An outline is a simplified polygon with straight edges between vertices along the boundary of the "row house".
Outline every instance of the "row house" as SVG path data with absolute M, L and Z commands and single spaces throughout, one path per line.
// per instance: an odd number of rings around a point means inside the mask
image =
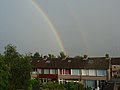
M 112 77 L 115 78 L 120 77 L 120 58 L 118 57 L 113 57 L 115 58 L 111 58 L 111 70 L 112 68 L 111 73 Z
M 84 58 L 79 59 L 75 58 L 67 58 L 64 60 L 56 58 L 52 59 L 33 59 L 32 62 L 33 70 L 32 75 L 31 73 L 32 78 L 40 78 L 43 82 L 52 81 L 56 81 L 60 83 L 74 82 L 78 82 L 82 83 L 86 86 L 94 88 L 100 87 L 100 88 L 104 87 L 105 83 L 110 80 L 111 73 L 110 72 L 110 59 L 106 59 L 105 57 L 96 57 L 92 58 L 88 58 L 84 59 Z
M 120 57 L 114 57 L 112 58 L 111 59 L 111 78 L 109 82 L 111 87 L 111 84 L 113 84 L 113 89 L 111 90 L 120 90 Z

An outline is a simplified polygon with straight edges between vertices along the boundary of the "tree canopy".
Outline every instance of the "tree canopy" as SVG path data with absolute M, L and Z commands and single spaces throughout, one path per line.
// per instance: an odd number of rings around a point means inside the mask
M 66 56 L 64 52 L 60 52 L 58 56 L 58 58 L 63 59 L 64 59 L 68 56 L 67 55 Z
M 35 58 L 40 58 L 40 56 L 39 52 L 35 52 L 33 56 Z
M 6 46 L 5 47 L 4 55 L 0 55 L 0 90 L 16 90 L 20 89 L 25 90 L 30 90 L 31 88 L 30 80 L 31 78 L 30 74 L 31 70 L 31 57 L 27 55 L 22 55 L 17 52 L 16 48 L 17 47 L 11 44 L 9 44 Z
M 7 90 L 8 84 L 8 79 L 9 75 L 8 68 L 5 63 L 5 59 L 1 54 L 0 56 L 0 90 Z

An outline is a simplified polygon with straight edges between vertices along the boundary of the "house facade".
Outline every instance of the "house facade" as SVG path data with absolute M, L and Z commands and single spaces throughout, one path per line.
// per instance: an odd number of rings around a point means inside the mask
M 118 57 L 113 57 L 115 58 L 111 58 L 111 70 L 112 68 L 111 73 L 113 78 L 115 78 L 120 77 L 120 58 Z
M 32 75 L 31 73 L 32 78 L 39 78 L 44 82 L 52 81 L 61 83 L 74 82 L 78 82 L 83 84 L 87 87 L 97 88 L 98 87 L 103 88 L 106 83 L 106 82 L 110 80 L 111 73 L 110 72 L 110 68 L 111 70 L 109 63 L 110 65 L 110 59 L 106 59 L 103 57 L 96 57 L 98 58 L 92 57 L 94 58 L 89 58 L 85 59 L 83 58 L 79 59 L 75 58 L 67 58 L 64 60 L 56 58 L 52 59 L 33 59 L 32 62 L 33 70 Z
M 111 80 L 108 82 L 111 83 L 113 84 L 113 90 L 120 90 L 120 57 L 115 57 L 111 58 Z

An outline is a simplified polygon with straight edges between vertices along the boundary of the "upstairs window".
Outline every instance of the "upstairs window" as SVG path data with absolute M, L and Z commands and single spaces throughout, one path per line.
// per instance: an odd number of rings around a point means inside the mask
M 44 74 L 49 74 L 49 69 L 44 69 Z
M 41 69 L 37 69 L 37 72 L 40 74 L 42 74 Z
M 89 70 L 85 69 L 82 69 L 82 75 L 84 76 L 89 75 Z
M 97 70 L 97 76 L 106 76 L 107 75 L 107 71 L 105 70 Z
M 50 69 L 50 74 L 56 74 L 56 69 Z
M 71 74 L 71 70 L 69 69 L 60 69 L 60 74 L 63 75 L 70 75 Z
M 69 69 L 65 69 L 65 75 L 70 75 L 71 74 L 71 70 Z
M 89 76 L 96 76 L 96 70 L 94 70 L 90 69 L 89 72 Z
M 80 69 L 71 69 L 71 75 L 80 75 Z

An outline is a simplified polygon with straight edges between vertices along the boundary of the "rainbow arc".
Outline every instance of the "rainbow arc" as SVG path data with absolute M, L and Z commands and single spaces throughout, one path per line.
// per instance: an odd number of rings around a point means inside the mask
M 37 10 L 38 8 L 38 10 L 40 13 L 44 18 L 48 24 L 54 34 L 56 38 L 58 43 L 61 50 L 62 51 L 66 54 L 66 52 L 62 41 L 55 27 L 48 16 L 47 15 L 39 5 L 36 5 L 38 4 L 34 1 L 36 0 L 31 0 L 33 5 L 34 5 Z

